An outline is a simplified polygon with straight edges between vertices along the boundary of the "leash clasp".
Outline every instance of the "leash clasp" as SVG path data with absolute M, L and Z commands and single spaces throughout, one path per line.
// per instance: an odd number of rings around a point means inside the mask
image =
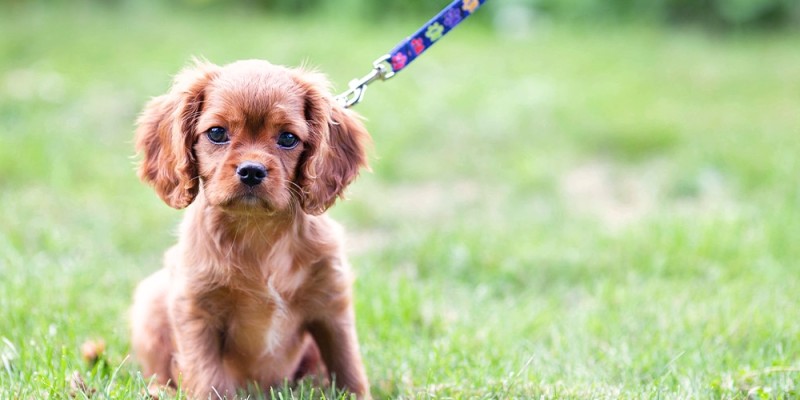
M 387 80 L 396 75 L 389 62 L 391 57 L 387 54 L 379 58 L 373 62 L 373 69 L 366 75 L 360 79 L 355 79 L 349 82 L 347 90 L 335 98 L 343 107 L 348 108 L 360 102 L 363 98 L 369 84 L 377 80 Z

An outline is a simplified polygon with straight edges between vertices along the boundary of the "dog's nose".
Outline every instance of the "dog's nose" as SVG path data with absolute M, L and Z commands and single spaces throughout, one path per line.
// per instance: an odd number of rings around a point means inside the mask
M 267 170 L 265 166 L 259 163 L 249 161 L 245 161 L 238 166 L 236 172 L 241 182 L 248 186 L 252 187 L 260 184 L 267 175 Z

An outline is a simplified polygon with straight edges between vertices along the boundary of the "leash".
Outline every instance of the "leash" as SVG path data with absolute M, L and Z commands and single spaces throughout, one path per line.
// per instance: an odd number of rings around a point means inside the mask
M 455 0 L 413 34 L 399 43 L 387 54 L 382 56 L 373 62 L 373 69 L 368 74 L 361 78 L 352 80 L 349 84 L 349 89 L 335 98 L 343 107 L 348 108 L 360 102 L 363 98 L 368 85 L 377 80 L 385 81 L 391 78 L 397 73 L 406 67 L 415 59 L 465 19 L 476 11 L 486 0 Z

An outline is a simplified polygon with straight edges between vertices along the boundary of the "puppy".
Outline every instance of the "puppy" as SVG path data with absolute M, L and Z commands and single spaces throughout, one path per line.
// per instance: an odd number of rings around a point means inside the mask
M 351 293 L 351 271 L 343 253 L 341 227 L 323 214 L 366 165 L 366 149 L 371 139 L 357 115 L 340 107 L 329 94 L 327 81 L 320 74 L 273 65 L 265 61 L 249 60 L 222 66 L 200 61 L 178 74 L 169 93 L 150 100 L 139 118 L 135 138 L 136 150 L 144 156 L 137 173 L 170 207 L 187 208 L 176 245 L 166 252 L 164 267 L 138 284 L 131 313 L 133 349 L 145 376 L 162 385 L 180 386 L 193 397 L 236 396 L 237 390 L 254 384 L 263 389 L 312 374 L 328 373 L 338 385 L 363 398 L 369 398 L 369 388 L 358 346 Z

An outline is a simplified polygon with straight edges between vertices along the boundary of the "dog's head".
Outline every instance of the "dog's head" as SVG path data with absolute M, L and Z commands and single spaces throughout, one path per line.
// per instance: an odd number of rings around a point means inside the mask
M 260 208 L 270 212 L 287 211 L 298 205 L 307 213 L 320 214 L 330 207 L 357 175 L 360 167 L 366 166 L 366 148 L 370 137 L 356 114 L 343 108 L 330 96 L 326 79 L 317 73 L 273 65 L 265 61 L 241 61 L 221 67 L 200 61 L 178 74 L 170 91 L 149 101 L 138 121 L 136 148 L 144 156 L 138 172 L 141 179 L 150 184 L 167 204 L 176 208 L 188 207 L 201 190 L 210 205 L 232 210 Z

